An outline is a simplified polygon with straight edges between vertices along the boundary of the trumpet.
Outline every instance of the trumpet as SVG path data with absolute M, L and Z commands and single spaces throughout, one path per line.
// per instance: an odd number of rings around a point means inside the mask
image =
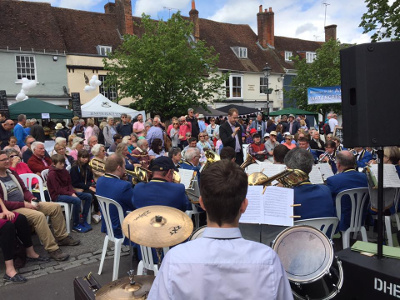
M 308 179 L 308 175 L 301 170 L 297 169 L 287 169 L 273 176 L 269 177 L 263 173 L 259 172 L 255 172 L 248 176 L 248 184 L 253 186 L 256 185 L 270 186 L 275 179 L 285 187 L 291 188 L 296 186 Z
M 213 163 L 221 160 L 219 155 L 213 151 L 209 149 L 208 148 L 205 152 L 205 155 L 207 159 L 206 163 L 202 166 L 201 171 L 201 172 L 205 170 L 209 165 Z
M 240 168 L 244 169 L 248 166 L 254 163 L 256 163 L 256 159 L 249 153 L 248 152 L 245 160 L 240 166 Z
M 140 182 L 149 182 L 152 172 L 149 170 L 141 167 L 135 166 L 134 165 L 134 170 L 125 170 L 127 174 L 131 176 L 132 178 L 132 184 L 135 185 Z

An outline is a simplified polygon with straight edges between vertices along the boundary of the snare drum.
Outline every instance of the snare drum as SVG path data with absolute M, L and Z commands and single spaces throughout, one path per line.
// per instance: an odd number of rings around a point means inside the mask
M 205 229 L 208 226 L 203 226 L 201 227 L 200 227 L 194 231 L 193 232 L 191 236 L 189 238 L 190 242 L 192 240 L 198 239 L 196 238 L 201 238 Z
M 278 255 L 286 272 L 292 288 L 293 295 L 298 299 L 319 299 L 323 300 L 330 299 L 337 295 L 341 288 L 343 283 L 343 271 L 340 260 L 334 256 L 333 246 L 330 240 L 319 230 L 310 226 L 305 225 L 301 226 L 294 226 L 286 229 L 279 234 L 273 242 L 272 247 Z

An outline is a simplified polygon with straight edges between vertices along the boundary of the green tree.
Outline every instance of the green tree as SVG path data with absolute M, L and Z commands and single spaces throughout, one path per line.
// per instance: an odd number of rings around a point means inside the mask
M 136 35 L 124 36 L 124 41 L 120 47 L 106 59 L 104 59 L 105 69 L 109 70 L 109 77 L 108 82 L 116 86 L 119 92 L 119 99 L 126 97 L 132 97 L 137 100 L 131 105 L 133 108 L 160 115 L 164 118 L 186 114 L 189 107 L 206 106 L 201 100 L 213 101 L 215 97 L 221 97 L 225 77 L 217 74 L 217 64 L 219 57 L 213 48 L 207 46 L 202 40 L 196 41 L 192 36 L 193 24 L 183 18 L 178 11 L 167 22 L 151 20 L 149 16 L 143 14 L 139 27 L 140 36 Z
M 361 22 L 359 26 L 363 28 L 365 33 L 374 32 L 374 34 L 370 37 L 373 42 L 379 41 L 383 39 L 398 40 L 400 39 L 400 0 L 396 0 L 390 5 L 388 0 L 365 0 L 368 11 L 363 14 Z
M 313 63 L 306 63 L 306 60 L 298 57 L 293 58 L 297 72 L 297 76 L 295 76 L 291 84 L 292 89 L 285 91 L 286 95 L 290 98 L 293 104 L 302 109 L 310 111 L 316 111 L 324 115 L 330 111 L 334 111 L 339 112 L 341 109 L 341 104 L 329 104 L 307 105 L 307 87 L 316 87 L 335 86 L 341 84 L 340 78 L 340 63 L 339 50 L 345 47 L 338 41 L 332 39 L 322 45 L 323 46 L 316 51 L 316 58 Z

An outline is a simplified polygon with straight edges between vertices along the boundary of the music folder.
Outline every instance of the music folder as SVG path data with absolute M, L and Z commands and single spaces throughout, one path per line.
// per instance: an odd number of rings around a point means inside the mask
M 263 194 L 264 186 L 249 186 L 246 197 L 248 201 L 248 206 L 246 210 L 242 215 L 239 221 L 240 223 L 265 224 L 283 226 L 293 226 L 293 211 L 294 193 L 293 189 L 273 186 L 268 186 Z

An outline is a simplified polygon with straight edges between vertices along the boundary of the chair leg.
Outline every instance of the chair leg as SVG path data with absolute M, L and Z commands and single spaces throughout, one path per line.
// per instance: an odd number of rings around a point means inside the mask
M 101 275 L 104 263 L 105 257 L 107 252 L 108 240 L 109 240 L 107 234 L 104 239 L 103 248 L 101 258 L 100 264 L 98 272 L 98 275 Z
M 368 242 L 367 234 L 366 230 L 364 226 L 363 225 L 360 229 L 361 234 L 362 238 L 362 239 L 364 242 Z
M 156 264 L 154 264 L 153 269 L 154 272 L 154 276 L 157 276 L 158 272 L 158 265 Z
M 343 249 L 349 248 L 350 240 L 350 231 L 348 230 L 344 231 L 346 232 L 342 232 L 342 239 L 343 245 Z
M 116 240 L 115 244 L 114 253 L 114 259 L 113 270 L 113 274 L 112 281 L 114 281 L 118 279 L 119 271 L 119 266 L 121 250 L 122 243 L 123 239 L 119 239 L 121 240 Z
M 196 228 L 194 229 L 198 229 L 199 227 L 199 213 L 196 213 L 195 216 L 195 222 Z
M 385 223 L 387 238 L 388 242 L 388 246 L 393 247 L 393 241 L 391 227 L 391 217 L 389 216 L 385 216 Z
M 400 221 L 398 213 L 395 213 L 395 217 L 397 225 L 397 230 L 400 231 Z
M 137 275 L 143 275 L 143 267 L 144 269 L 143 264 L 143 260 L 141 260 L 138 264 L 137 271 Z
M 68 234 L 70 234 L 71 230 L 71 220 L 72 212 L 70 212 L 70 206 L 68 205 L 66 206 L 64 206 L 64 210 L 66 222 L 66 229 Z

